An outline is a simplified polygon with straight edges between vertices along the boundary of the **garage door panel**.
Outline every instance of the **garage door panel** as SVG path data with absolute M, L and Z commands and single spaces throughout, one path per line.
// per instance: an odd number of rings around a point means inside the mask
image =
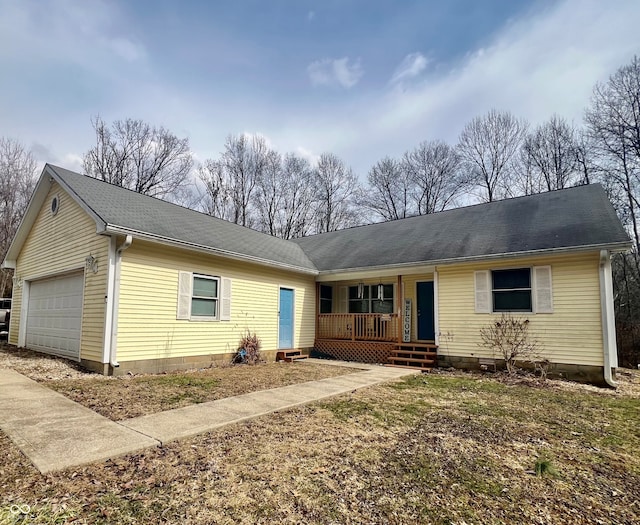
M 83 285 L 83 273 L 62 276 L 41 281 L 35 281 L 30 284 L 26 336 L 26 346 L 40 351 L 75 359 L 79 359 L 82 309 Z

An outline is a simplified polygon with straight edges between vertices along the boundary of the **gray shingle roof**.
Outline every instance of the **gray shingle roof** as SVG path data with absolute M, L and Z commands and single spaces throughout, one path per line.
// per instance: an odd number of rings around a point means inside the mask
M 139 232 L 159 239 L 216 251 L 278 265 L 295 268 L 316 273 L 316 269 L 299 245 L 151 197 L 147 196 L 83 175 L 56 166 L 48 165 L 64 186 L 99 217 L 106 225 L 131 232 Z
M 605 245 L 628 244 L 629 239 L 603 189 L 599 183 L 535 195 L 454 209 L 434 214 L 375 224 L 301 238 L 294 241 L 301 247 L 320 271 L 343 270 L 412 263 L 435 263 L 454 260 L 549 250 L 566 249 Z
M 439 213 L 383 223 L 379 223 L 287 241 L 157 199 L 139 194 L 62 168 L 47 165 L 65 187 L 71 192 L 112 231 L 138 232 L 149 237 L 190 247 L 310 272 L 361 269 L 392 265 L 441 263 L 447 261 L 543 251 L 604 246 L 629 247 L 629 239 L 602 187 L 596 184 L 449 210 Z

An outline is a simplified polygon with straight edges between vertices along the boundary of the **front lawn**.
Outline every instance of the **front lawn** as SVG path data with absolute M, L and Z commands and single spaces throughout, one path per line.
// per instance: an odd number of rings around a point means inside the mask
M 366 389 L 318 403 L 275 414 L 122 458 L 42 477 L 4 435 L 0 437 L 0 523 L 11 523 L 10 504 L 29 504 L 32 522 L 115 523 L 385 523 L 492 523 L 637 523 L 640 509 L 640 374 L 633 372 L 623 376 L 623 387 L 617 392 L 555 381 L 540 386 L 505 382 L 489 376 L 459 373 L 427 374 Z

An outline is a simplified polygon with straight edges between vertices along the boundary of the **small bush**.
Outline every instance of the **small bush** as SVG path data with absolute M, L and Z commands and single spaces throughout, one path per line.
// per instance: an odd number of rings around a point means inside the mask
M 488 326 L 480 329 L 481 345 L 491 349 L 494 354 L 498 354 L 504 361 L 509 374 L 514 374 L 517 370 L 516 361 L 533 362 L 539 361 L 538 353 L 540 346 L 537 340 L 529 338 L 529 320 L 515 317 L 508 313 L 503 313 L 500 319 L 493 322 Z
M 234 363 L 242 363 L 254 365 L 262 361 L 260 353 L 261 346 L 261 342 L 256 333 L 252 333 L 248 329 L 245 334 L 241 337 L 238 349 L 234 358 Z

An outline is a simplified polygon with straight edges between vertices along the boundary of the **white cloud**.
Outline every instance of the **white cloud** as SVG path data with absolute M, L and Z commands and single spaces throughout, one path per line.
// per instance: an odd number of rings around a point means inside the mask
M 524 13 L 520 18 L 511 21 L 495 34 L 486 38 L 482 48 L 469 49 L 467 55 L 454 63 L 440 63 L 423 82 L 408 82 L 405 90 L 398 90 L 396 85 L 386 85 L 384 90 L 362 92 L 357 101 L 350 99 L 313 112 L 307 111 L 299 121 L 287 124 L 286 133 L 271 132 L 281 145 L 292 144 L 318 151 L 333 151 L 363 175 L 374 162 L 386 155 L 398 156 L 424 140 L 439 139 L 455 143 L 462 128 L 468 121 L 492 108 L 511 111 L 515 116 L 527 119 L 535 126 L 556 113 L 580 126 L 595 83 L 606 80 L 618 68 L 626 64 L 638 52 L 637 21 L 640 17 L 640 2 L 615 1 L 607 5 L 597 0 L 566 0 Z
M 406 55 L 402 61 L 396 69 L 390 81 L 391 84 L 398 84 L 418 77 L 426 68 L 430 61 L 425 56 L 418 52 L 417 52 Z
M 348 89 L 356 85 L 364 73 L 360 59 L 358 59 L 350 63 L 350 59 L 347 56 L 339 59 L 332 59 L 328 58 L 312 62 L 307 68 L 307 71 L 312 85 L 317 86 L 339 86 Z
M 307 19 L 308 21 L 312 21 L 315 17 L 316 15 L 314 11 L 309 11 L 307 14 Z

